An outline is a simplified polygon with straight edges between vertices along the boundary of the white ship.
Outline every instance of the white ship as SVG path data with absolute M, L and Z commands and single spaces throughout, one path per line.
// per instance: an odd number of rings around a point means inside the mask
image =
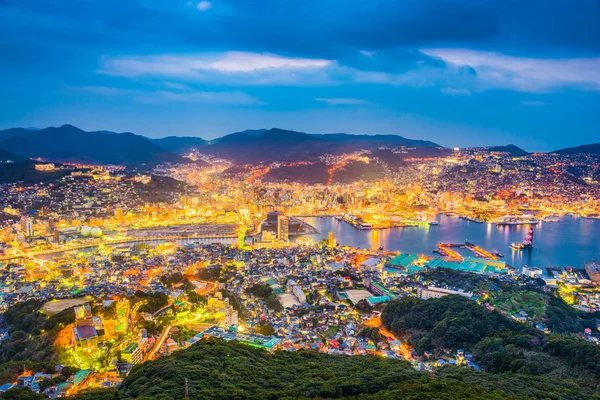
M 542 222 L 552 223 L 561 222 L 561 220 L 559 216 L 553 215 L 547 215 L 549 216 L 545 216 L 542 218 Z
M 530 215 L 515 216 L 511 216 L 507 215 L 495 223 L 500 226 L 507 225 L 533 225 L 539 223 L 538 219 Z

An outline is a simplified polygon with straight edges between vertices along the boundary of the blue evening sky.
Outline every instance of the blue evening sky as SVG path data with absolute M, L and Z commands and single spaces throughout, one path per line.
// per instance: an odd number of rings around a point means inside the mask
M 514 143 L 528 150 L 547 150 L 600 141 L 600 0 L 205 0 L 0 0 L 0 128 L 73 124 L 87 130 L 131 131 L 153 137 L 172 135 L 198 136 L 209 139 L 243 129 L 277 127 L 315 133 L 394 133 L 413 138 L 428 139 L 447 146 L 490 145 Z

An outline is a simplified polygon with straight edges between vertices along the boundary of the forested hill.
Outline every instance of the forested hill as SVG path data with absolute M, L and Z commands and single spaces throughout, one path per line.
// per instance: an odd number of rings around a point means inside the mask
M 575 337 L 558 334 L 547 335 L 531 327 L 512 320 L 496 311 L 490 311 L 475 302 L 460 296 L 447 296 L 439 299 L 422 300 L 411 298 L 404 298 L 390 303 L 383 311 L 382 323 L 402 340 L 408 341 L 419 352 L 430 351 L 434 357 L 442 357 L 447 349 L 462 349 L 472 354 L 474 361 L 488 373 L 515 373 L 538 377 L 558 377 L 575 382 L 590 393 L 598 392 L 600 388 L 600 346 Z
M 373 356 L 332 356 L 311 351 L 287 352 L 277 352 L 272 355 L 263 350 L 232 342 L 228 343 L 218 340 L 204 340 L 190 348 L 136 367 L 118 390 L 98 390 L 73 396 L 72 400 L 108 400 L 116 399 L 159 400 L 179 400 L 184 398 L 184 379 L 188 378 L 190 399 L 359 399 L 363 400 L 422 399 L 467 399 L 476 400 L 513 399 L 600 399 L 596 396 L 588 394 L 571 381 L 552 378 L 515 374 L 485 374 L 462 368 L 447 367 L 437 370 L 434 378 L 426 373 L 417 372 L 408 362 Z

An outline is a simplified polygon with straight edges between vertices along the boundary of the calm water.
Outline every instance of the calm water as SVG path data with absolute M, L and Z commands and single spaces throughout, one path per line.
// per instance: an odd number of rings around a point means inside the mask
M 524 265 L 544 268 L 550 266 L 567 266 L 582 267 L 584 262 L 593 259 L 600 259 L 600 220 L 596 220 L 568 217 L 563 217 L 561 223 L 541 223 L 535 226 L 534 249 L 527 251 L 514 250 L 509 247 L 512 242 L 522 242 L 530 227 L 526 225 L 498 227 L 490 224 L 481 224 L 467 221 L 454 217 L 438 216 L 439 226 L 397 228 L 382 230 L 359 230 L 346 223 L 332 218 L 306 217 L 302 219 L 315 227 L 321 233 L 307 236 L 317 240 L 327 237 L 328 232 L 335 232 L 339 244 L 375 250 L 381 246 L 386 250 L 431 255 L 439 242 L 452 243 L 463 243 L 467 240 L 489 251 L 496 250 L 503 254 L 506 262 L 516 268 L 520 268 Z

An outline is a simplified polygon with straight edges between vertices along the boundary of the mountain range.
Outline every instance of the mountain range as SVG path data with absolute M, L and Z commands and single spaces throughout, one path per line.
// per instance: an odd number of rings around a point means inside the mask
M 156 164 L 166 162 L 186 162 L 182 157 L 141 136 L 130 133 L 116 133 L 101 131 L 87 132 L 71 125 L 64 125 L 60 127 L 53 127 L 37 130 L 32 130 L 21 128 L 16 128 L 0 131 L 0 149 L 18 155 L 30 158 L 42 158 L 46 160 L 68 162 L 127 165 Z
M 229 134 L 214 140 L 208 141 L 198 137 L 184 137 L 170 136 L 158 139 L 154 139 L 128 132 L 118 133 L 107 131 L 86 131 L 70 125 L 40 129 L 13 128 L 0 131 L 0 161 L 5 159 L 16 161 L 29 158 L 39 158 L 51 161 L 152 167 L 161 163 L 190 163 L 189 159 L 181 156 L 195 149 L 212 156 L 228 159 L 237 164 L 248 164 L 278 162 L 314 161 L 324 154 L 338 154 L 360 150 L 375 152 L 382 148 L 412 148 L 404 158 L 443 156 L 448 150 L 431 141 L 410 139 L 397 135 L 358 135 L 342 133 L 326 134 L 311 134 L 276 128 L 249 130 Z M 600 154 L 600 143 L 555 151 L 560 154 L 573 154 L 577 153 Z M 516 156 L 529 154 L 515 145 L 487 147 L 488 151 L 504 151 Z
M 581 154 L 600 154 L 600 143 L 596 143 L 592 144 L 584 145 L 562 149 L 554 151 L 553 153 L 564 155 Z
M 52 161 L 128 165 L 154 165 L 167 162 L 191 162 L 180 156 L 196 149 L 213 156 L 228 159 L 238 164 L 251 164 L 263 162 L 313 160 L 324 154 L 335 154 L 349 151 L 364 150 L 374 150 L 382 146 L 389 147 L 398 147 L 402 146 L 429 149 L 435 149 L 442 147 L 432 142 L 409 139 L 395 135 L 367 135 L 327 134 L 315 135 L 276 128 L 269 129 L 247 130 L 226 135 L 210 142 L 197 137 L 182 137 L 170 136 L 159 139 L 153 139 L 127 132 L 121 133 L 106 131 L 84 131 L 71 125 L 36 130 L 17 128 L 0 131 L 0 150 L 27 158 L 40 158 Z
M 487 150 L 491 152 L 502 152 L 507 153 L 513 156 L 520 157 L 526 156 L 531 154 L 519 147 L 513 144 L 508 144 L 510 145 L 488 147 Z

